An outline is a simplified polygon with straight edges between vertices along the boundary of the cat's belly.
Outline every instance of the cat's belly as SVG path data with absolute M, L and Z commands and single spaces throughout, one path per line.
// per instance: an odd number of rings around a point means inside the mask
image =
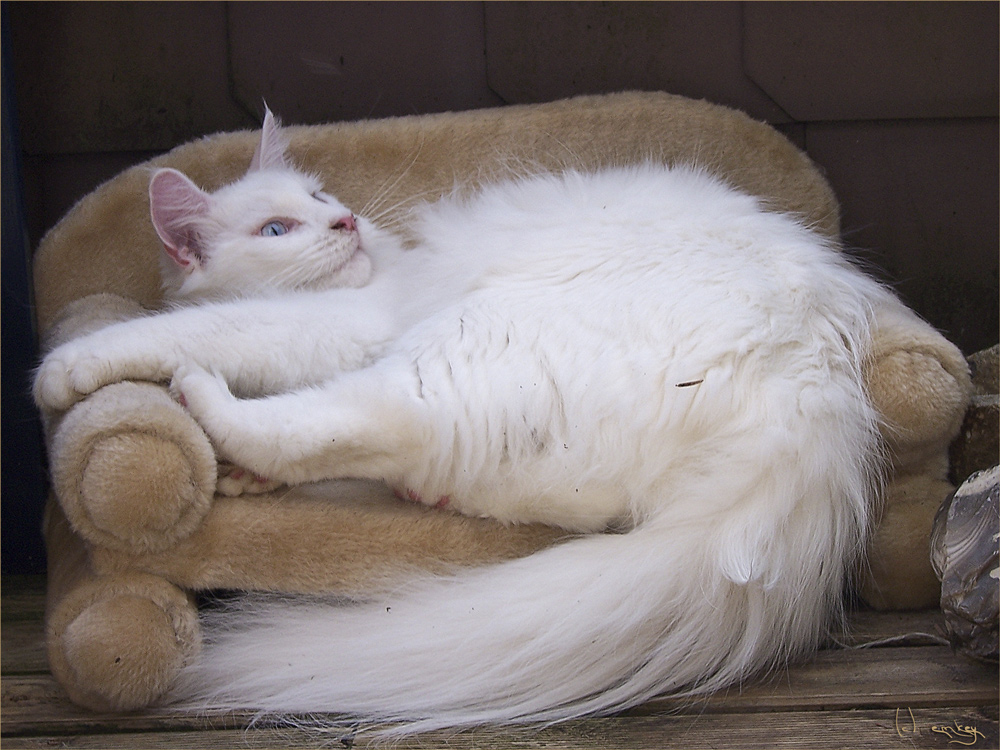
M 419 382 L 419 407 L 426 420 L 428 435 L 399 476 L 388 478 L 400 498 L 469 515 L 492 517 L 506 523 L 542 523 L 582 532 L 601 531 L 633 516 L 632 507 L 644 485 L 634 477 L 662 473 L 664 466 L 644 464 L 644 443 L 668 444 L 659 434 L 683 416 L 700 389 L 675 387 L 677 383 L 701 383 L 706 373 L 701 361 L 690 363 L 656 337 L 621 334 L 612 336 L 604 316 L 579 303 L 550 304 L 544 297 L 531 306 L 522 300 L 499 295 L 441 313 L 395 351 Z
M 555 526 L 576 532 L 597 532 L 629 524 L 628 497 L 621 487 L 568 482 L 561 488 L 544 488 L 540 486 L 533 492 L 521 479 L 515 485 L 500 480 L 479 487 L 471 486 L 463 487 L 460 492 L 443 494 L 440 486 L 417 489 L 404 481 L 390 483 L 393 493 L 401 500 L 427 505 L 438 510 L 455 512 L 470 516 L 493 518 L 503 523 L 518 524 L 537 523 Z
M 629 524 L 628 499 L 620 487 L 587 485 L 576 485 L 568 482 L 564 487 L 552 489 L 514 499 L 501 493 L 485 493 L 469 501 L 462 512 L 466 514 L 495 518 L 505 523 L 537 523 L 555 526 L 576 532 L 599 532 Z

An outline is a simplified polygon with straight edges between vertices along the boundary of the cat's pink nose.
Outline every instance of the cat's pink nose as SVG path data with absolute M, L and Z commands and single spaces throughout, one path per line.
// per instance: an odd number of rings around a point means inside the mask
M 352 232 L 357 230 L 356 221 L 353 214 L 349 214 L 336 222 L 332 225 L 332 229 L 341 231 Z

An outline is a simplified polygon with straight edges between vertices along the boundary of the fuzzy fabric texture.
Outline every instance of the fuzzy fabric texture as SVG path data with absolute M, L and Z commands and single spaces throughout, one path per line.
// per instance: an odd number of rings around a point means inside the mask
M 198 652 L 198 624 L 190 592 L 212 588 L 364 594 L 383 588 L 407 571 L 486 563 L 530 554 L 565 536 L 565 532 L 541 526 L 506 527 L 496 522 L 442 513 L 398 501 L 386 489 L 366 483 L 337 482 L 232 498 L 214 494 L 218 469 L 204 433 L 158 384 L 124 383 L 104 388 L 62 414 L 43 414 L 55 489 L 46 518 L 49 573 L 47 636 L 52 671 L 76 703 L 102 711 L 147 706 L 167 691 L 181 666 Z M 291 154 L 300 166 L 316 173 L 342 202 L 359 209 L 376 200 L 391 222 L 412 202 L 442 195 L 454 187 L 545 168 L 617 165 L 649 160 L 700 163 L 780 210 L 799 214 L 817 230 L 834 238 L 839 232 L 839 209 L 829 186 L 809 159 L 773 129 L 730 109 L 666 94 L 627 93 L 524 106 L 333 125 L 288 128 Z M 883 417 L 892 470 L 879 527 L 858 585 L 864 599 L 877 608 L 934 606 L 940 593 L 927 556 L 931 519 L 951 487 L 946 481 L 948 445 L 960 426 L 970 394 L 968 368 L 960 352 L 922 320 L 905 314 L 878 323 L 875 357 L 866 373 L 873 400 Z M 44 239 L 34 259 L 37 316 L 45 348 L 109 323 L 140 315 L 160 305 L 158 260 L 161 249 L 149 217 L 148 186 L 153 168 L 171 165 L 210 190 L 244 174 L 259 136 L 254 132 L 210 136 L 126 171 L 81 200 Z

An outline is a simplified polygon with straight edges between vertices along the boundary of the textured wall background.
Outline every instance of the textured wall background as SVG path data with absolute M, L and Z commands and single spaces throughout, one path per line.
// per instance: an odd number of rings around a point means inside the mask
M 100 3 L 8 3 L 29 231 L 33 244 L 81 194 L 135 161 L 205 133 L 255 126 L 264 100 L 288 122 L 319 122 L 493 106 L 629 88 L 660 89 L 735 106 L 780 127 L 825 168 L 842 201 L 848 239 L 895 282 L 914 306 L 969 351 L 995 342 L 997 325 L 998 175 L 998 7 L 996 3 L 504 3 Z

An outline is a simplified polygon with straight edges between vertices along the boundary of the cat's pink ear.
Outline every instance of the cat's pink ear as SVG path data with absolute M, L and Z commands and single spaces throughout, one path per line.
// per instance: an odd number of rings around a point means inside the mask
M 249 171 L 251 172 L 263 169 L 278 168 L 289 168 L 289 162 L 286 152 L 287 145 L 282 133 L 279 121 L 265 105 L 265 115 L 261 131 L 261 137 L 252 159 Z
M 184 269 L 192 264 L 200 265 L 205 256 L 202 235 L 203 221 L 211 207 L 211 195 L 203 191 L 181 172 L 167 168 L 156 171 L 151 180 L 149 190 L 151 216 L 153 225 L 164 246 L 166 254 Z

